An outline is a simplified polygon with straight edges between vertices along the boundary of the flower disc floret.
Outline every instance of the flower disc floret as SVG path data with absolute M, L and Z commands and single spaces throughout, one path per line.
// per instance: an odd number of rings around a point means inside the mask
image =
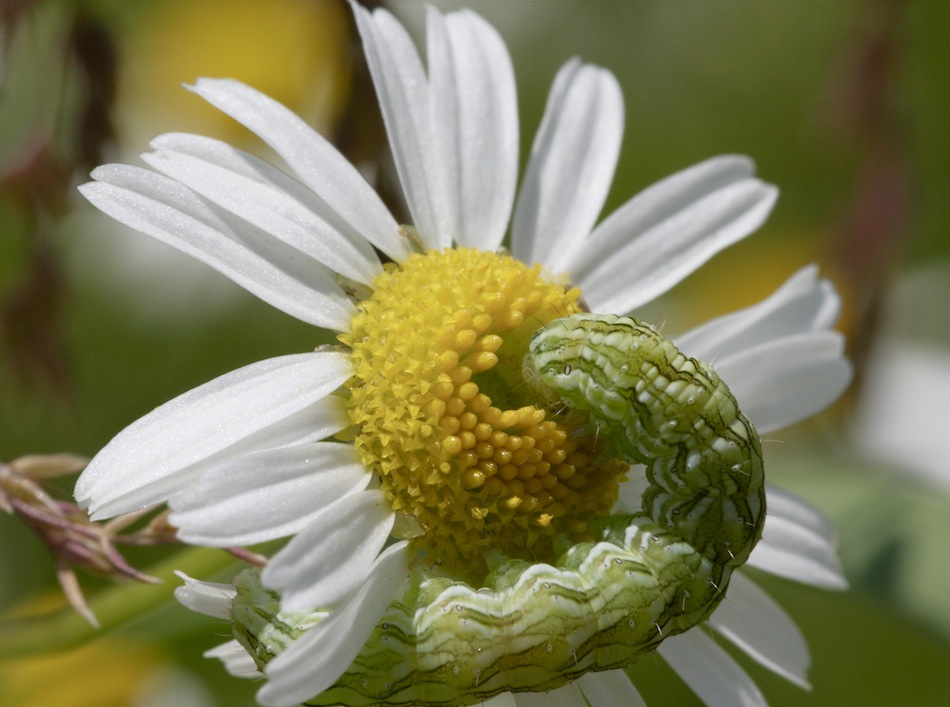
M 596 438 L 575 434 L 570 422 L 551 419 L 551 410 L 537 405 L 536 395 L 522 380 L 521 365 L 531 333 L 552 319 L 579 311 L 577 289 L 567 289 L 544 279 L 540 266 L 530 267 L 508 256 L 468 249 L 454 249 L 413 255 L 399 265 L 391 265 L 376 279 L 372 296 L 360 302 L 349 332 L 339 337 L 350 349 L 355 375 L 347 384 L 354 443 L 363 462 L 376 474 L 395 513 L 412 519 L 418 547 L 428 552 L 430 559 L 464 573 L 483 571 L 487 553 L 497 549 L 509 556 L 551 560 L 557 537 L 575 541 L 586 537 L 586 519 L 610 512 L 625 465 L 601 458 Z

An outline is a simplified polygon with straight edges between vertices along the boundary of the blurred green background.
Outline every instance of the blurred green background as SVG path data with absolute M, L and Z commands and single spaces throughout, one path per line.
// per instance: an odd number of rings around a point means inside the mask
M 683 0 L 475 0 L 469 4 L 495 24 L 510 46 L 518 81 L 525 158 L 556 68 L 575 54 L 615 72 L 625 92 L 628 131 L 606 213 L 652 182 L 712 155 L 729 152 L 753 155 L 763 178 L 780 186 L 782 195 L 771 220 L 756 235 L 719 256 L 641 314 L 674 332 L 763 298 L 806 262 L 819 262 L 846 300 L 841 325 L 857 368 L 856 382 L 844 399 L 818 418 L 769 436 L 770 480 L 810 500 L 836 522 L 850 591 L 832 594 L 764 576 L 761 581 L 799 623 L 813 652 L 812 691 L 806 694 L 739 656 L 773 705 L 950 705 L 950 412 L 950 130 L 950 4 L 917 0 L 861 0 L 820 3 Z M 334 0 L 90 0 L 86 2 L 7 0 L 1 3 L 2 83 L 0 90 L 0 460 L 63 451 L 91 455 L 125 425 L 172 396 L 245 363 L 326 343 L 326 335 L 269 308 L 220 276 L 94 212 L 74 190 L 96 163 L 134 160 L 155 133 L 184 130 L 210 134 L 266 155 L 250 136 L 179 86 L 202 75 L 239 77 L 297 110 L 372 174 L 387 163 L 372 98 L 345 3 Z M 52 656 L 0 662 L 0 705 L 252 705 L 255 685 L 232 678 L 201 652 L 227 639 L 224 623 L 196 615 L 169 600 L 164 607 L 82 649 Z M 0 513 L 0 612 L 44 609 L 61 602 L 52 564 L 39 541 L 12 517 Z M 657 658 L 633 667 L 636 683 L 650 705 L 690 705 L 697 701 Z M 421 35 L 422 3 L 394 0 L 388 4 Z M 142 549 L 128 555 L 142 569 L 167 556 L 168 550 Z M 108 583 L 83 577 L 91 596 Z

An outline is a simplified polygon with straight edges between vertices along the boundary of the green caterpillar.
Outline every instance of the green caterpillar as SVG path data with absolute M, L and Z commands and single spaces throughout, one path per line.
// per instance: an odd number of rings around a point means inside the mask
M 645 464 L 650 487 L 644 496 L 643 510 L 655 523 L 671 531 L 716 565 L 731 569 L 743 564 L 760 536 L 765 514 L 764 473 L 760 441 L 750 421 L 741 413 L 729 389 L 707 363 L 686 356 L 649 325 L 630 317 L 583 313 L 553 321 L 533 335 L 524 364 L 525 379 L 549 402 L 558 402 L 574 413 L 587 413 L 590 424 L 606 436 L 615 456 L 628 462 Z
M 621 668 L 654 650 L 664 638 L 685 631 L 708 617 L 723 597 L 731 572 L 745 561 L 760 536 L 765 513 L 764 476 L 759 438 L 726 386 L 706 363 L 687 357 L 651 327 L 629 317 L 579 314 L 552 321 L 534 334 L 524 361 L 524 377 L 546 402 L 559 406 L 607 439 L 609 453 L 628 462 L 645 464 L 649 484 L 640 513 L 610 515 L 591 524 L 598 540 L 574 545 L 552 565 L 498 557 L 481 590 L 451 579 L 411 577 L 409 589 L 392 602 L 354 663 L 331 688 L 306 703 L 313 705 L 469 705 L 506 691 L 545 691 L 564 685 L 587 672 Z M 305 616 L 280 614 L 278 596 L 262 588 L 253 573 L 239 577 L 232 616 L 236 635 L 262 667 L 308 627 L 329 614 L 324 611 Z

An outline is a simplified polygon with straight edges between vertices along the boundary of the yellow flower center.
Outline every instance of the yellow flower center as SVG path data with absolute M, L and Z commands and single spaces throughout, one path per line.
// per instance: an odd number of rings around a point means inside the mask
M 532 332 L 552 319 L 579 311 L 577 289 L 567 290 L 542 278 L 540 266 L 530 267 L 508 256 L 463 248 L 413 255 L 401 264 L 388 266 L 375 282 L 372 295 L 359 303 L 349 332 L 339 337 L 351 350 L 355 375 L 347 384 L 355 447 L 364 464 L 376 474 L 394 511 L 414 528 L 415 543 L 430 559 L 459 574 L 477 579 L 484 574 L 487 553 L 497 549 L 509 556 L 541 561 L 553 561 L 558 540 L 574 542 L 587 538 L 587 519 L 610 512 L 626 465 L 601 458 L 596 438 L 576 434 L 569 421 L 559 421 L 549 409 L 536 407 L 537 396 L 522 379 L 521 364 Z

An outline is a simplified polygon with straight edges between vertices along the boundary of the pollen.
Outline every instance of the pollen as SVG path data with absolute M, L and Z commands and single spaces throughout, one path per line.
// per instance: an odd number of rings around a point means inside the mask
M 522 380 L 521 365 L 531 333 L 554 318 L 579 312 L 579 292 L 546 280 L 539 266 L 529 267 L 509 256 L 463 248 L 412 255 L 400 265 L 389 265 L 373 284 L 372 296 L 359 302 L 349 331 L 339 338 L 351 350 L 354 374 L 346 386 L 353 441 L 362 462 L 375 474 L 395 513 L 413 517 L 423 531 L 412 540 L 430 560 L 467 574 L 484 570 L 486 554 L 494 550 L 525 559 L 553 561 L 556 539 L 585 540 L 589 518 L 610 512 L 626 466 L 603 458 L 595 436 L 577 434 L 573 425 L 539 403 L 536 393 Z

